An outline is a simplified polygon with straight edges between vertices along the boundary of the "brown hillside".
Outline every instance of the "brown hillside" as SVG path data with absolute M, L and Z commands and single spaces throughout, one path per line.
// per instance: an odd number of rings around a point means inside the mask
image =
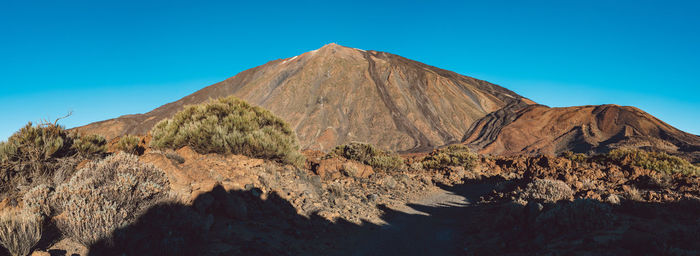
M 474 123 L 464 137 L 462 141 L 481 153 L 503 155 L 530 154 L 558 154 L 564 151 L 587 153 L 602 153 L 614 148 L 631 147 L 662 151 L 687 157 L 694 162 L 700 161 L 700 137 L 683 132 L 636 108 L 627 106 L 608 105 L 553 108 L 541 105 L 533 105 L 526 107 L 507 107 L 492 113 Z
M 291 58 L 276 60 L 242 72 L 235 76 L 200 90 L 175 102 L 164 105 L 148 113 L 121 117 L 91 124 L 77 129 L 84 132 L 104 134 L 108 139 L 125 134 L 146 134 L 158 121 L 172 116 L 186 105 L 200 103 L 212 98 L 234 95 L 255 105 L 262 106 L 290 123 L 295 130 L 303 148 L 321 150 L 328 150 L 337 145 L 353 141 L 375 144 L 382 148 L 398 151 L 410 151 L 423 150 L 450 143 L 458 142 L 472 123 L 480 118 L 509 104 L 523 105 L 530 101 L 502 87 L 483 81 L 430 66 L 388 53 L 362 50 L 330 44 L 319 49 Z

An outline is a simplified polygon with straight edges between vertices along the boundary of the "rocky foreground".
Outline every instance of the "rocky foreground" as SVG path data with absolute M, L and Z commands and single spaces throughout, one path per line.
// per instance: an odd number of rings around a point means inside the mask
M 160 254 L 172 230 L 183 232 L 176 238 L 188 241 L 189 247 L 179 252 L 207 255 L 251 254 L 256 255 L 369 255 L 403 254 L 502 255 L 560 254 L 631 255 L 643 254 L 670 255 L 696 255 L 700 250 L 696 239 L 700 233 L 700 181 L 699 177 L 679 174 L 669 175 L 625 164 L 599 162 L 589 159 L 558 157 L 480 157 L 475 168 L 451 167 L 440 170 L 426 170 L 417 163 L 422 156 L 405 156 L 410 167 L 401 171 L 383 171 L 342 157 L 328 158 L 321 152 L 306 151 L 307 165 L 303 168 L 237 155 L 200 154 L 187 147 L 174 151 L 148 150 L 138 157 L 140 162 L 153 164 L 167 174 L 175 201 L 151 208 L 123 233 L 144 239 L 132 241 L 130 254 Z M 90 249 L 56 234 L 53 241 L 44 241 L 44 248 L 53 255 L 103 255 L 115 251 L 108 243 Z

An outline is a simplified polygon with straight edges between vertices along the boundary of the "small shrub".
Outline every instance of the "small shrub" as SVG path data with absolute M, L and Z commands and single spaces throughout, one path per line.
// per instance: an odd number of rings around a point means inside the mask
M 569 186 L 564 182 L 559 180 L 541 179 L 537 179 L 527 184 L 527 185 L 521 196 L 525 200 L 529 201 L 531 200 L 549 202 L 556 202 L 561 200 L 565 200 L 573 197 L 573 192 Z
M 75 174 L 68 183 L 62 185 L 57 188 L 53 198 L 57 209 L 53 209 L 62 214 L 55 218 L 57 226 L 61 229 L 63 233 L 84 245 L 89 246 L 102 239 L 110 240 L 110 235 L 117 229 L 125 226 L 134 221 L 138 214 L 165 197 L 169 190 L 169 182 L 162 171 L 150 165 L 139 163 L 136 156 L 123 153 L 119 153 L 98 162 L 92 162 Z
M 21 210 L 9 210 L 5 209 L 0 214 L 0 243 L 4 247 L 14 256 L 24 256 L 28 255 L 41 238 L 42 228 L 41 218 L 37 214 Z
M 72 148 L 76 150 L 81 156 L 87 157 L 99 155 L 103 155 L 106 151 L 106 147 L 107 141 L 103 136 L 95 134 L 90 134 L 92 135 L 76 136 Z
M 364 163 L 378 169 L 387 170 L 393 170 L 402 169 L 404 166 L 404 161 L 400 156 L 394 153 L 381 150 L 369 144 L 359 143 L 354 142 L 352 143 L 338 146 L 331 151 L 326 157 L 338 156 Z
M 450 166 L 461 166 L 468 170 L 476 166 L 478 159 L 478 155 L 470 151 L 466 145 L 461 145 L 452 145 L 442 149 L 434 151 L 422 160 L 423 167 L 430 169 L 444 169 Z
M 585 162 L 588 158 L 586 154 L 580 153 L 574 153 L 571 151 L 566 151 L 562 153 L 561 156 L 570 160 L 574 162 L 578 162 L 581 163 Z
M 636 149 L 621 148 L 623 149 L 614 149 L 604 156 L 604 160 L 612 161 L 621 164 L 626 164 L 668 174 L 680 173 L 684 175 L 689 175 L 700 176 L 700 167 L 695 166 L 683 159 L 678 157 L 669 155 L 663 152 L 652 152 Z
M 624 195 L 625 199 L 635 201 L 644 201 L 644 200 L 641 194 L 637 188 L 635 187 L 630 187 L 629 189 L 625 191 Z
M 253 106 L 232 96 L 209 101 L 203 104 L 187 106 L 172 118 L 161 121 L 151 131 L 153 138 L 151 142 L 152 147 L 162 149 L 166 148 L 177 149 L 185 146 L 189 146 L 199 153 L 241 154 L 253 157 L 269 159 L 299 166 L 304 165 L 304 158 L 300 153 L 295 134 L 283 120 L 262 108 Z
M 123 151 L 123 152 L 131 154 L 139 154 L 140 150 L 139 144 L 140 140 L 141 139 L 137 136 L 130 135 L 126 135 L 122 137 L 118 140 L 117 146 L 117 150 Z
M 165 155 L 167 158 L 176 162 L 179 164 L 183 164 L 185 161 L 185 159 L 183 157 L 176 153 L 172 152 L 166 152 Z

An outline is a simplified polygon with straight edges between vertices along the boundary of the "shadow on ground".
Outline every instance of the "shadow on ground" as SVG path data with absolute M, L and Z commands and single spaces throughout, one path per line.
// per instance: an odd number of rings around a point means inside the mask
M 116 231 L 110 241 L 102 241 L 90 247 L 90 255 L 332 255 L 526 255 L 550 252 L 568 254 L 587 252 L 597 254 L 634 255 L 639 254 L 691 254 L 700 249 L 696 239 L 700 235 L 697 203 L 656 204 L 628 202 L 615 206 L 596 201 L 574 202 L 544 205 L 541 209 L 509 203 L 492 203 L 476 204 L 480 196 L 490 192 L 499 179 L 465 181 L 463 185 L 441 186 L 451 198 L 464 198 L 463 202 L 442 202 L 440 198 L 409 206 L 419 213 L 408 213 L 380 206 L 385 213 L 381 218 L 389 224 L 377 225 L 370 223 L 354 224 L 339 220 L 331 222 L 316 215 L 308 217 L 299 215 L 290 203 L 273 193 L 265 200 L 260 199 L 258 191 L 225 191 L 220 187 L 198 197 L 193 206 L 177 204 L 161 204 L 150 209 L 132 225 Z

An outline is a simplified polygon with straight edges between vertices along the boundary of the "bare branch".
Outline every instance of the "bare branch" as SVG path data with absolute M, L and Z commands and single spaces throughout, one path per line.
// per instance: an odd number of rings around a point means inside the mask
M 73 111 L 72 110 L 68 112 L 67 115 L 66 115 L 62 117 L 57 118 L 54 122 L 53 124 L 55 125 L 53 126 L 57 125 L 58 121 L 69 117 L 73 114 Z

